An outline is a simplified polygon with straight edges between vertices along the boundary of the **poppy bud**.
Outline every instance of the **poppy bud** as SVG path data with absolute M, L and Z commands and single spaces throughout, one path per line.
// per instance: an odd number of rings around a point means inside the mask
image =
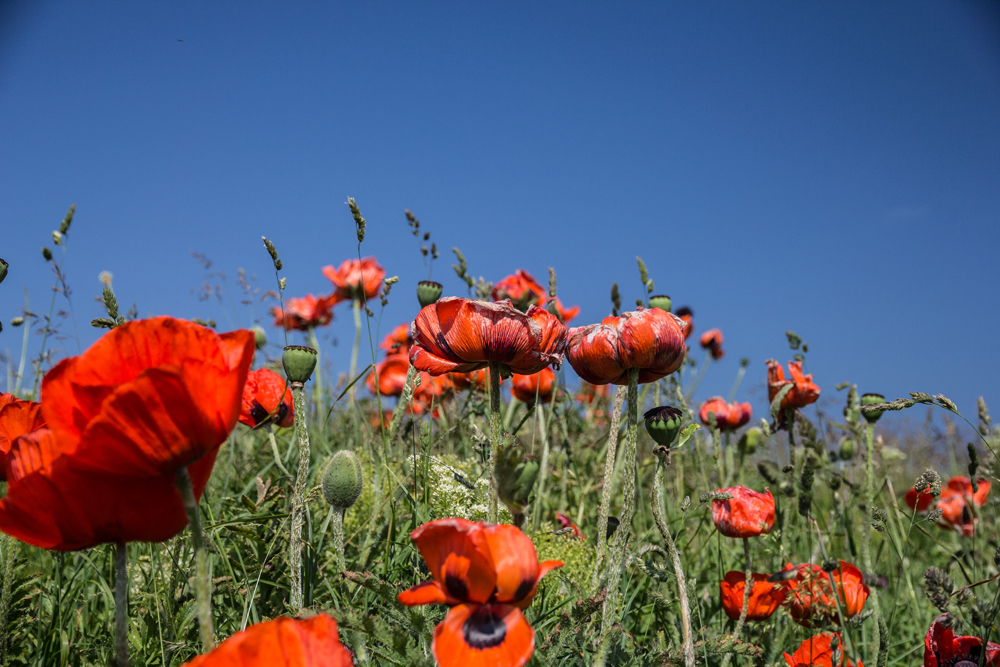
M 672 308 L 672 302 L 670 296 L 664 295 L 657 295 L 649 297 L 649 306 L 652 308 L 659 308 L 668 312 L 670 312 Z
M 417 295 L 421 308 L 425 307 L 438 301 L 442 294 L 443 290 L 443 286 L 439 283 L 427 280 L 418 282 L 417 289 Z
M 21 316 L 20 316 L 13 318 L 11 321 L 11 325 L 15 327 L 17 327 L 21 326 L 24 322 L 24 318 Z
M 867 406 L 886 402 L 883 395 L 872 393 L 867 393 L 862 395 L 861 400 L 861 406 Z M 865 411 L 862 414 L 869 423 L 873 423 L 877 422 L 883 413 L 882 411 Z
M 495 473 L 499 498 L 506 505 L 513 515 L 523 514 L 539 473 L 539 464 L 535 457 L 523 455 L 522 451 L 513 446 L 506 446 L 499 452 L 496 464 Z
M 2 283 L 6 276 L 8 271 L 9 264 L 4 260 L 0 258 L 0 283 Z
M 53 257 L 51 250 L 43 246 L 42 249 L 43 258 L 47 261 L 52 261 Z
M 364 480 L 361 463 L 354 451 L 344 449 L 337 452 L 332 456 L 324 471 L 321 484 L 324 497 L 331 506 L 342 510 L 353 506 L 360 496 L 363 490 Z
M 846 461 L 852 460 L 855 456 L 857 451 L 857 444 L 855 440 L 850 438 L 846 438 L 841 441 L 839 449 L 839 456 L 841 460 Z
M 310 347 L 304 346 L 286 346 L 282 356 L 282 363 L 286 376 L 291 383 L 303 383 L 309 380 L 317 364 L 317 351 Z
M 259 325 L 254 325 L 250 330 L 254 333 L 255 339 L 255 348 L 259 350 L 264 348 L 267 342 L 267 338 L 265 330 Z
M 679 433 L 682 421 L 682 411 L 672 406 L 661 406 L 648 411 L 643 415 L 646 430 L 656 443 L 668 448 L 674 441 Z
M 752 455 L 756 450 L 760 442 L 762 435 L 760 428 L 752 427 L 745 432 L 738 441 L 738 446 L 741 453 L 745 455 Z

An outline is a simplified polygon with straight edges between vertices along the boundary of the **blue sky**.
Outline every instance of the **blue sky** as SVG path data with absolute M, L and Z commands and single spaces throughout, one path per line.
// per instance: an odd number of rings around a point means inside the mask
M 228 320 L 218 305 L 195 296 L 203 274 L 190 252 L 205 253 L 234 283 L 238 267 L 272 285 L 261 235 L 274 239 L 284 260 L 290 295 L 330 290 L 319 270 L 357 253 L 347 196 L 356 197 L 369 223 L 363 250 L 402 279 L 385 314 L 384 329 L 415 316 L 414 282 L 427 276 L 402 210 L 412 208 L 443 253 L 432 274 L 451 293 L 465 293 L 450 267 L 452 245 L 464 250 L 471 272 L 494 281 L 520 267 L 544 280 L 549 265 L 557 269 L 562 300 L 583 307 L 577 326 L 608 315 L 610 283 L 619 282 L 626 305 L 641 295 L 634 257 L 644 257 L 658 290 L 695 309 L 697 331 L 721 327 L 728 356 L 711 368 L 699 394 L 727 393 L 743 355 L 752 361 L 741 395 L 761 410 L 765 358 L 791 359 L 783 331 L 794 328 L 811 346 L 807 364 L 828 397 L 842 380 L 895 397 L 912 390 L 946 393 L 972 416 L 980 393 L 1000 411 L 996 250 L 1000 212 L 1000 21 L 989 5 L 957 2 L 463 3 L 5 2 L 0 11 L 0 255 L 13 265 L 0 290 L 0 349 L 18 355 L 21 331 L 9 326 L 28 286 L 34 310 L 47 310 L 51 277 L 40 252 L 71 202 L 78 205 L 65 264 L 83 346 L 98 335 L 86 322 L 100 315 L 98 272 L 111 270 L 120 301 L 146 313 Z M 346 367 L 354 327 L 346 304 L 323 339 L 338 372 Z M 248 326 L 254 313 L 242 308 L 238 322 Z M 59 342 L 75 354 L 75 340 Z

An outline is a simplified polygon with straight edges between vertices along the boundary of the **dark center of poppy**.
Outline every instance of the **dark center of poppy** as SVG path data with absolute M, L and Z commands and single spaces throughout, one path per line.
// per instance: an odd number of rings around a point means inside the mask
M 254 402 L 250 411 L 250 415 L 254 421 L 255 426 L 260 426 L 262 422 L 266 419 L 269 413 L 259 402 L 254 401 Z
M 462 579 L 449 572 L 445 576 L 445 587 L 449 595 L 456 599 L 464 601 L 468 599 L 468 587 Z
M 463 626 L 463 636 L 467 645 L 478 650 L 488 649 L 500 645 L 504 641 L 506 634 L 506 626 L 502 619 L 491 606 L 483 605 L 476 608 Z
M 287 416 L 288 412 L 288 405 L 282 401 L 279 405 L 274 421 L 278 423 L 282 422 Z
M 952 667 L 978 667 L 978 663 L 967 660 L 963 660 L 956 663 Z

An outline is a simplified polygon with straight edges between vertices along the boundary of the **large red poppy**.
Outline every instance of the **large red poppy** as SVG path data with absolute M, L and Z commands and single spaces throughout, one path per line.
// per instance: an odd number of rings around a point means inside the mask
M 802 642 L 798 650 L 790 656 L 786 651 L 783 655 L 789 667 L 836 667 L 840 667 L 846 663 L 847 667 L 855 667 L 849 660 L 845 660 L 841 635 L 837 633 L 821 633 Z M 859 660 L 856 667 L 863 667 L 863 663 Z M 833 647 L 834 639 L 836 639 L 837 647 Z
M 505 364 L 513 373 L 532 374 L 553 363 L 561 363 L 568 332 L 556 317 L 544 309 L 532 306 L 526 314 L 519 312 L 507 301 L 491 303 L 456 297 L 446 297 L 422 309 L 411 326 L 414 345 L 410 352 L 410 361 L 418 369 L 436 376 L 451 372 L 468 372 L 484 368 L 491 362 Z
M 977 636 L 957 636 L 946 624 L 948 614 L 937 617 L 929 628 L 925 636 L 924 667 L 946 667 L 962 665 L 979 665 L 982 654 L 982 640 Z M 1000 645 L 992 642 L 987 643 L 985 664 L 989 667 L 1000 667 Z
M 991 486 L 987 480 L 977 479 L 978 491 L 973 491 L 971 480 L 963 476 L 957 476 L 950 479 L 942 489 L 940 497 L 936 499 L 926 490 L 918 496 L 914 488 L 909 489 L 904 499 L 910 508 L 920 512 L 928 511 L 932 505 L 943 512 L 938 523 L 939 527 L 947 529 L 957 529 L 966 537 L 970 537 L 974 534 L 975 526 L 978 521 L 976 509 L 983 506 L 987 500 Z
M 452 606 L 445 619 L 435 629 L 432 651 L 440 667 L 470 667 L 474 665 L 494 665 L 498 667 L 522 667 L 531 656 L 534 646 L 534 632 L 520 611 L 532 603 L 538 583 L 547 572 L 563 565 L 560 561 L 538 562 L 536 551 L 530 539 L 514 526 L 470 522 L 460 518 L 447 518 L 426 523 L 410 534 L 434 578 L 398 594 L 399 602 L 409 606 L 440 603 Z
M 353 667 L 353 660 L 350 652 L 339 640 L 339 633 L 335 620 L 323 613 L 308 619 L 301 620 L 282 617 L 255 625 L 230 637 L 211 652 L 186 663 L 183 667 Z
M 752 573 L 752 585 L 746 620 L 751 621 L 764 621 L 771 617 L 784 602 L 786 595 L 782 585 L 768 582 L 770 575 L 761 573 Z M 720 582 L 720 590 L 723 609 L 731 620 L 738 620 L 741 614 L 745 588 L 745 572 L 731 571 L 726 573 L 724 580 Z
M 699 342 L 701 347 L 709 352 L 713 359 L 718 360 L 724 357 L 724 351 L 722 347 L 723 340 L 723 336 L 720 329 L 710 329 L 701 335 Z
M 681 366 L 685 353 L 683 322 L 674 315 L 658 308 L 645 309 L 641 308 L 636 311 L 626 312 L 619 317 L 606 317 L 602 323 L 570 329 L 567 356 L 573 368 L 582 379 L 593 384 L 627 384 L 629 369 L 639 369 L 638 383 L 654 382 L 675 371 Z
M 387 355 L 398 354 L 407 355 L 413 342 L 410 333 L 410 323 L 405 323 L 399 325 L 383 338 L 379 345 L 380 349 L 385 350 Z
M 531 404 L 537 401 L 546 404 L 552 402 L 555 379 L 555 373 L 549 368 L 544 368 L 540 372 L 530 375 L 513 374 L 511 391 L 513 396 L 523 403 Z
M 249 372 L 243 391 L 239 422 L 252 427 L 262 426 L 270 416 L 271 422 L 280 427 L 290 427 L 294 422 L 294 411 L 291 391 L 282 377 L 270 369 L 263 368 Z
M 530 305 L 544 306 L 547 301 L 547 290 L 529 273 L 521 269 L 517 269 L 515 274 L 509 275 L 496 283 L 493 288 L 491 296 L 494 301 L 509 300 L 516 309 L 526 311 Z
M 839 598 L 841 612 L 845 619 L 854 617 L 862 611 L 870 590 L 864 583 L 861 571 L 853 564 L 840 559 L 840 567 L 832 573 L 837 592 L 836 597 L 830 582 L 830 576 L 818 565 L 807 563 L 795 566 L 790 563 L 786 565 L 785 571 L 796 570 L 796 577 L 785 583 L 790 614 L 795 623 L 810 628 L 834 625 L 839 625 L 837 598 Z
M 712 518 L 718 531 L 726 537 L 744 538 L 753 537 L 770 532 L 775 522 L 775 501 L 769 490 L 765 488 L 765 493 L 760 493 L 746 487 L 738 486 L 717 490 L 717 492 L 732 494 L 732 498 L 712 501 Z
M 717 426 L 721 431 L 733 431 L 749 422 L 752 415 L 752 409 L 749 403 L 727 403 L 723 397 L 716 396 L 709 399 L 703 404 L 699 412 L 699 416 L 702 423 L 707 426 L 709 425 L 709 414 L 714 413 Z
M 382 287 L 385 271 L 377 262 L 374 257 L 359 259 L 346 259 L 336 270 L 332 265 L 322 268 L 323 275 L 333 283 L 337 300 L 362 300 L 362 293 L 365 299 L 369 300 L 377 297 Z
M 274 325 L 282 327 L 289 331 L 295 330 L 306 331 L 313 328 L 328 325 L 333 319 L 333 306 L 339 301 L 334 294 L 319 297 L 309 294 L 303 297 L 290 298 L 284 302 L 283 309 L 272 306 L 271 313 L 274 318 Z
M 31 401 L 21 400 L 10 394 L 0 393 L 0 480 L 6 480 L 7 457 L 15 440 L 21 436 L 43 426 L 45 422 L 41 412 L 41 407 L 39 403 Z
M 780 407 L 784 409 L 795 408 L 802 408 L 816 401 L 820 395 L 821 389 L 812 380 L 813 374 L 803 375 L 802 370 L 802 363 L 798 361 L 789 362 L 788 366 L 791 379 L 786 379 L 781 365 L 774 359 L 767 360 L 768 388 L 769 401 L 773 401 L 776 396 L 784 386 L 791 384 L 793 387 L 783 399 Z

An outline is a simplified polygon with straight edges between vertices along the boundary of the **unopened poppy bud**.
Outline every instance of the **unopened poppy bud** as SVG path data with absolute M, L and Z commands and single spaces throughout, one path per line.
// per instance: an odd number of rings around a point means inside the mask
M 419 281 L 417 287 L 417 295 L 419 303 L 422 308 L 437 302 L 441 296 L 443 291 L 443 286 L 439 283 L 431 281 Z
M 753 426 L 743 434 L 738 442 L 738 446 L 741 453 L 745 455 L 752 455 L 756 450 L 759 445 L 762 435 L 761 430 Z
M 669 447 L 677 437 L 680 430 L 683 414 L 681 410 L 671 406 L 661 406 L 647 411 L 643 416 L 646 429 L 649 434 L 656 443 L 665 447 Z
M 657 295 L 649 297 L 649 306 L 652 308 L 659 308 L 668 312 L 670 312 L 672 308 L 672 304 L 671 297 L 666 295 Z
M 321 486 L 324 497 L 331 506 L 342 510 L 353 506 L 363 492 L 364 478 L 361 463 L 357 455 L 353 451 L 344 449 L 337 452 L 332 456 L 323 474 Z
M 512 446 L 506 446 L 499 452 L 494 475 L 496 479 L 499 499 L 506 505 L 513 515 L 523 514 L 532 492 L 539 473 L 539 463 L 533 456 L 526 456 L 517 448 Z
M 883 395 L 872 393 L 866 393 L 861 396 L 861 406 L 868 406 L 887 402 L 886 401 Z M 883 411 L 863 411 L 862 414 L 869 423 L 876 423 L 883 413 Z
M 317 364 L 317 351 L 311 347 L 303 346 L 286 346 L 282 356 L 282 363 L 286 376 L 291 383 L 303 383 L 309 380 Z
M 266 331 L 259 325 L 254 325 L 250 330 L 254 333 L 255 339 L 255 348 L 259 350 L 264 348 L 267 342 L 267 338 Z
M 840 443 L 839 451 L 838 455 L 841 460 L 846 461 L 853 460 L 857 452 L 857 442 L 851 438 L 845 438 Z
M 52 261 L 53 257 L 51 250 L 46 247 L 43 246 L 42 249 L 43 258 L 47 261 Z
M 21 316 L 17 316 L 19 317 L 14 317 L 11 321 L 11 325 L 15 327 L 19 327 L 20 326 L 24 323 L 24 318 Z
M 52 235 L 53 242 L 56 246 L 61 245 L 63 235 L 57 230 L 53 230 Z
M 8 271 L 9 265 L 4 259 L 0 259 L 0 284 L 5 279 Z

